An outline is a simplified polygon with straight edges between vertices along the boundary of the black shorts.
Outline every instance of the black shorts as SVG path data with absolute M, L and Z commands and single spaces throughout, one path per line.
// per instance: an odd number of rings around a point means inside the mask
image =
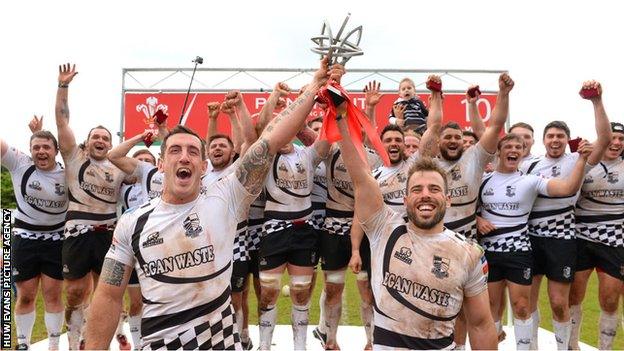
M 248 252 L 250 256 L 250 260 L 240 261 L 233 261 L 233 267 L 231 281 L 231 288 L 233 292 L 242 292 L 247 285 L 247 282 L 250 274 L 252 274 L 256 279 L 259 278 L 258 254 L 258 250 L 253 250 Z
M 323 270 L 340 270 L 348 266 L 349 260 L 350 262 L 352 248 L 350 235 L 343 235 L 329 234 L 325 231 L 322 231 L 320 239 L 320 251 L 321 265 Z M 360 254 L 362 262 L 362 270 L 367 272 L 370 280 L 371 274 L 371 263 L 370 244 L 365 234 L 360 245 Z
M 569 283 L 573 281 L 576 264 L 577 250 L 577 244 L 575 239 L 567 240 L 534 236 L 530 235 L 533 261 L 533 275 L 546 275 L 549 280 L 566 283 Z
M 138 286 L 139 284 L 138 274 L 137 273 L 135 268 L 133 268 L 128 283 L 129 286 Z
M 13 273 L 13 281 L 20 282 L 31 279 L 43 274 L 57 280 L 63 280 L 62 269 L 62 252 L 63 240 L 47 240 L 25 239 L 15 234 L 12 238 L 12 247 L 13 255 L 12 259 Z
M 259 259 L 259 266 L 260 271 L 269 270 L 280 266 L 287 263 L 299 266 L 310 267 L 316 266 L 318 262 L 318 237 L 316 231 L 306 223 L 304 224 L 290 227 L 286 229 L 268 234 L 262 237 L 260 242 Z
M 624 280 L 624 248 L 620 247 L 614 247 L 581 239 L 577 239 L 577 260 L 576 271 L 581 271 L 591 269 L 595 267 L 603 271 L 609 275 L 618 279 Z
M 531 251 L 513 252 L 494 252 L 486 251 L 485 254 L 488 264 L 489 271 L 488 276 L 488 282 L 497 282 L 503 280 L 507 280 L 514 283 L 522 285 L 532 285 L 532 256 Z
M 96 232 L 90 231 L 75 237 L 69 237 L 63 240 L 62 256 L 63 268 L 63 276 L 65 279 L 74 280 L 82 278 L 87 274 L 92 271 L 99 275 L 106 255 L 112 242 L 113 231 L 100 231 Z

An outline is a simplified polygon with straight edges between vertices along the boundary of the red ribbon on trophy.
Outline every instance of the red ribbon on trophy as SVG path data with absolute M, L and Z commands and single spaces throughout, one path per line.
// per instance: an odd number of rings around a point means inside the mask
M 363 160 L 367 162 L 366 153 L 364 149 L 364 136 L 362 132 L 364 132 L 375 150 L 386 166 L 390 165 L 389 157 L 385 149 L 377 132 L 365 114 L 351 102 L 351 100 L 345 90 L 336 81 L 330 81 L 327 85 L 320 90 L 317 95 L 317 101 L 327 104 L 325 115 L 320 134 L 320 140 L 326 140 L 331 143 L 342 140 L 336 119 L 336 108 L 335 104 L 340 104 L 343 100 L 347 105 L 347 122 L 350 135 L 355 146 Z

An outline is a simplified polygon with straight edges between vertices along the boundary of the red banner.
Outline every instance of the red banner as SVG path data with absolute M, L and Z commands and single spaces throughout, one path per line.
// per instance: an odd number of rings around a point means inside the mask
M 125 93 L 124 124 L 124 140 L 147 130 L 156 130 L 152 117 L 157 109 L 161 109 L 170 115 L 167 123 L 170 128 L 178 124 L 181 115 L 185 97 L 185 93 Z M 207 103 L 215 101 L 220 102 L 224 100 L 225 93 L 193 93 L 189 95 L 187 106 L 188 114 L 185 124 L 194 130 L 203 137 L 207 131 Z M 469 130 L 468 108 L 464 94 L 444 94 L 444 122 L 454 121 L 464 128 Z M 392 105 L 397 97 L 397 93 L 385 93 L 376 108 L 376 119 L 380 129 L 387 124 Z M 258 114 L 266 102 L 270 93 L 243 93 L 245 103 L 253 117 Z M 496 100 L 496 95 L 481 95 L 478 104 L 480 115 L 487 124 Z M 222 133 L 230 133 L 229 119 L 222 113 L 218 118 L 218 130 Z M 364 109 L 364 94 L 360 92 L 349 92 L 354 104 L 361 109 Z M 323 116 L 323 111 L 315 106 L 309 117 Z M 287 100 L 288 105 L 296 99 L 296 94 L 291 94 Z M 427 104 L 428 94 L 421 94 L 420 98 Z

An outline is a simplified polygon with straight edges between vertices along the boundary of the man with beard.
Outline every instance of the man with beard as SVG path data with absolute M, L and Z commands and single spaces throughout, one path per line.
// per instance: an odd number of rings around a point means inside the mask
M 67 304 L 65 314 L 70 349 L 74 350 L 79 348 L 81 330 L 85 319 L 85 304 L 90 294 L 91 278 L 95 281 L 101 270 L 105 255 L 112 241 L 113 232 L 117 219 L 116 207 L 119 198 L 121 185 L 127 174 L 107 160 L 107 154 L 112 147 L 111 140 L 112 136 L 109 130 L 102 126 L 96 126 L 89 131 L 86 141 L 79 146 L 69 123 L 68 90 L 69 84 L 77 73 L 74 66 L 67 64 L 59 67 L 58 88 L 56 97 L 55 114 L 59 140 L 60 151 L 64 161 L 69 202 L 65 225 L 62 258 Z
M 573 170 L 564 178 L 555 178 L 547 179 L 531 174 L 524 174 L 518 170 L 524 150 L 524 140 L 519 136 L 512 133 L 505 136 L 498 142 L 499 160 L 496 170 L 485 177 L 479 189 L 479 199 L 481 215 L 492 224 L 492 229 L 480 232 L 479 242 L 484 247 L 490 268 L 488 279 L 488 288 L 490 292 L 490 302 L 494 318 L 498 317 L 498 312 L 501 307 L 500 297 L 505 284 L 508 288 L 514 317 L 514 331 L 517 349 L 529 349 L 532 336 L 529 302 L 533 264 L 527 224 L 531 208 L 538 195 L 553 197 L 566 197 L 575 194 L 581 186 L 587 159 L 591 151 L 591 146 L 587 146 L 585 141 L 581 142 L 579 149 L 581 156 L 576 160 Z
M 538 343 L 537 337 L 540 321 L 538 307 L 538 301 L 541 282 L 544 275 L 548 278 L 548 294 L 552 311 L 554 333 L 559 350 L 567 350 L 571 327 L 570 321 L 569 298 L 570 287 L 574 277 L 577 250 L 574 229 L 574 207 L 579 194 L 577 193 L 569 197 L 559 198 L 539 196 L 535 201 L 529 217 L 529 231 L 533 260 L 533 278 L 530 303 L 533 323 L 532 349 L 537 349 Z M 530 163 L 523 163 L 521 170 L 527 174 L 534 174 L 547 179 L 565 177 L 571 173 L 577 160 L 580 156 L 579 153 L 564 153 L 570 137 L 570 130 L 564 121 L 553 121 L 544 126 L 543 141 L 546 151 L 545 155 Z M 593 143 L 594 149 L 588 158 L 585 174 L 598 164 L 610 142 L 611 132 L 610 124 L 600 99 L 595 99 L 595 120 L 597 140 Z M 588 81 L 583 84 L 584 89 L 600 89 L 600 83 L 593 81 Z
M 33 133 L 30 139 L 30 156 L 8 145 L 4 140 L 0 140 L 1 148 L 1 162 L 10 172 L 17 205 L 11 245 L 13 249 L 12 269 L 12 278 L 17 288 L 17 298 L 14 312 L 17 335 L 17 350 L 24 350 L 30 348 L 30 340 L 36 317 L 35 301 L 40 284 L 45 305 L 44 318 L 49 340 L 49 350 L 57 350 L 63 322 L 63 307 L 61 299 L 62 279 L 61 253 L 62 249 L 63 229 L 67 207 L 67 195 L 65 189 L 65 172 L 60 164 L 55 162 L 55 157 L 58 152 L 58 144 L 56 138 L 48 131 L 41 130 L 42 119 L 35 116 L 30 124 Z
M 252 145 L 237 165 L 235 171 L 201 192 L 201 177 L 207 168 L 205 147 L 198 135 L 182 125 L 174 128 L 162 143 L 159 167 L 166 177 L 162 197 L 123 215 L 115 232 L 115 240 L 108 253 L 100 282 L 93 300 L 93 312 L 87 328 L 87 349 L 106 349 L 114 331 L 114 319 L 118 316 L 122 297 L 132 266 L 136 268 L 146 303 L 142 323 L 143 347 L 151 349 L 240 349 L 240 340 L 230 299 L 231 261 L 237 225 L 245 219 L 251 202 L 259 194 L 275 154 L 294 137 L 312 108 L 315 94 L 326 83 L 328 75 L 328 59 L 324 58 L 308 89 L 268 125 L 257 142 Z
M 357 218 L 370 241 L 372 274 L 371 283 L 375 300 L 374 333 L 374 349 L 440 349 L 453 348 L 453 329 L 454 321 L 463 305 L 468 319 L 473 349 L 496 349 L 496 334 L 493 322 L 489 313 L 487 287 L 487 263 L 478 245 L 451 231 L 444 228 L 443 219 L 450 202 L 445 172 L 430 158 L 424 158 L 416 162 L 407 175 L 405 205 L 409 221 L 405 223 L 404 217 L 385 204 L 377 182 L 371 175 L 366 165 L 357 152 L 351 140 L 345 118 L 338 114 L 337 121 L 344 140 L 339 143 L 344 156 L 344 160 L 354 185 Z

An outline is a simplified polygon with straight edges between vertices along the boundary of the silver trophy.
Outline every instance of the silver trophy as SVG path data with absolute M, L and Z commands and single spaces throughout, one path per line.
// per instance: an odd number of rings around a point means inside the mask
M 361 25 L 355 28 L 343 36 L 346 26 L 351 14 L 349 13 L 343 22 L 338 33 L 334 36 L 328 21 L 325 20 L 322 27 L 320 36 L 312 37 L 311 40 L 318 46 L 310 48 L 312 51 L 323 56 L 327 56 L 329 60 L 329 65 L 338 64 L 344 65 L 351 57 L 363 55 L 362 49 L 358 46 L 360 42 L 362 33 L 362 27 Z M 355 41 L 348 40 L 355 34 Z

